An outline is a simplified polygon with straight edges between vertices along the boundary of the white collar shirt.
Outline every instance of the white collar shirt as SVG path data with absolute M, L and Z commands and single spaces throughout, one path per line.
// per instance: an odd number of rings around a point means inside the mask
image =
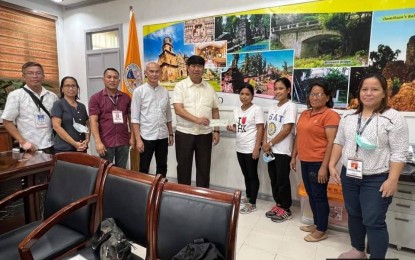
M 197 117 L 204 117 L 212 119 L 212 109 L 220 107 L 218 97 L 213 87 L 208 83 L 202 80 L 201 84 L 194 84 L 189 77 L 176 84 L 173 95 L 173 104 L 183 104 L 184 109 L 191 114 Z M 176 129 L 181 132 L 196 135 L 207 134 L 212 132 L 212 127 L 196 124 L 177 116 L 176 119 Z
M 8 96 L 5 108 L 2 117 L 4 120 L 13 121 L 15 122 L 19 132 L 25 140 L 36 145 L 39 150 L 53 146 L 52 129 L 51 121 L 49 117 L 42 108 L 38 107 L 29 94 L 22 88 L 20 88 L 11 92 Z M 37 98 L 42 99 L 42 103 L 46 109 L 50 112 L 54 103 L 58 98 L 56 94 L 42 87 L 40 95 L 33 91 L 26 85 L 23 87 L 32 92 Z M 43 128 L 38 128 L 36 125 L 36 115 L 44 115 L 45 122 L 47 126 Z
M 145 83 L 134 90 L 132 98 L 131 111 L 131 122 L 140 124 L 140 134 L 143 139 L 148 140 L 155 140 L 167 138 L 169 134 L 168 130 L 167 123 L 172 121 L 172 114 L 168 91 L 163 87 L 159 85 L 155 88 L 146 83 Z

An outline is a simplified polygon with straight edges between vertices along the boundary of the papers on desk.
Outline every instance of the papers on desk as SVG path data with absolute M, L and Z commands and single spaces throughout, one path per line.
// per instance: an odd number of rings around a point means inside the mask
M 415 164 L 415 153 L 414 149 L 415 145 L 412 144 L 411 146 L 410 144 L 406 155 L 406 162 L 409 163 Z
M 401 173 L 402 174 L 407 175 L 411 175 L 415 174 L 415 166 L 411 164 L 406 163 Z
M 78 254 L 78 255 L 72 257 L 67 260 L 89 260 L 84 257 Z

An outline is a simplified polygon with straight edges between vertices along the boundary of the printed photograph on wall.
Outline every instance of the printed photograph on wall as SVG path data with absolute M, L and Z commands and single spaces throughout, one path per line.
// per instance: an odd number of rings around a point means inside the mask
M 350 80 L 350 87 L 349 108 L 357 108 L 358 104 L 356 94 L 358 85 L 363 77 L 368 73 L 381 73 L 387 79 L 388 85 L 388 89 L 389 105 L 399 111 L 415 111 L 415 9 L 406 9 L 402 10 L 393 10 L 374 12 L 373 17 L 372 33 L 369 58 L 369 67 L 352 68 Z
M 292 81 L 294 50 L 283 50 L 281 51 L 274 51 L 254 52 L 227 54 L 227 68 L 222 73 L 222 80 L 221 84 L 222 88 L 222 92 L 231 93 L 239 93 L 244 83 L 249 83 L 255 88 L 255 96 L 266 98 L 274 99 L 274 87 L 273 87 L 275 80 L 281 77 L 286 77 Z
M 204 58 L 206 62 L 205 67 L 206 68 L 222 67 L 226 67 L 226 58 L 227 42 L 225 41 L 215 41 L 217 42 L 213 42 L 199 43 L 194 45 L 195 47 L 195 55 L 198 55 Z
M 302 69 L 295 69 L 293 78 L 294 82 L 293 95 L 293 100 L 294 102 L 306 105 L 307 103 L 308 93 L 310 88 L 315 81 L 324 82 L 331 91 L 332 98 L 334 103 L 334 108 L 341 109 L 346 109 L 348 102 L 347 103 L 350 71 L 350 67 L 335 67 L 333 68 L 324 68 Z
M 359 13 L 332 13 L 298 14 L 273 14 L 271 20 L 271 27 L 270 46 L 272 50 L 284 49 L 291 48 L 295 48 L 295 68 L 314 68 L 323 67 L 366 66 L 368 61 L 368 56 L 371 28 L 372 12 L 361 12 Z
M 184 33 L 185 39 L 185 44 L 199 43 L 204 42 L 209 42 L 214 40 L 215 30 L 214 17 L 206 17 L 204 18 L 200 18 L 196 19 L 188 20 L 184 22 L 185 34 Z
M 227 41 L 227 53 L 235 53 L 253 51 L 258 51 L 269 50 L 270 19 L 270 15 L 260 14 L 251 14 L 249 15 L 242 15 L 220 16 L 215 17 L 215 41 Z
M 151 61 L 156 62 L 161 66 L 161 78 L 160 83 L 169 90 L 173 90 L 176 83 L 181 80 L 187 77 L 186 61 L 194 52 L 194 45 L 184 45 L 184 28 L 183 23 L 177 23 L 158 30 L 145 36 L 143 40 L 144 44 L 144 62 L 147 63 Z

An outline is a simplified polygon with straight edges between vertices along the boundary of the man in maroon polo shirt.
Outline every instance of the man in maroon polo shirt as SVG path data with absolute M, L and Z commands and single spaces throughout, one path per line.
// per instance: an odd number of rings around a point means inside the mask
M 101 157 L 111 162 L 115 161 L 115 165 L 119 167 L 126 168 L 129 154 L 129 146 L 134 144 L 134 138 L 133 134 L 129 132 L 130 120 L 130 112 L 131 98 L 126 94 L 118 90 L 120 79 L 119 72 L 113 68 L 107 68 L 104 72 L 104 76 L 103 80 L 105 88 L 92 96 L 89 102 L 89 109 L 91 129 L 92 134 L 95 140 L 96 150 Z

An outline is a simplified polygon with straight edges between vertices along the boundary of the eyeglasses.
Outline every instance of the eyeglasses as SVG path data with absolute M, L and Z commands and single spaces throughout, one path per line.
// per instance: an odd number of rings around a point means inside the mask
M 29 72 L 23 73 L 27 76 L 31 76 L 30 77 L 36 76 L 36 77 L 44 75 L 43 74 L 43 72 L 38 71 L 36 72 Z
M 70 88 L 77 88 L 77 85 L 73 84 L 66 84 L 64 85 L 62 86 L 69 89 Z
M 313 97 L 320 98 L 324 95 L 325 97 L 325 93 L 310 93 L 309 97 L 310 96 L 311 99 Z

